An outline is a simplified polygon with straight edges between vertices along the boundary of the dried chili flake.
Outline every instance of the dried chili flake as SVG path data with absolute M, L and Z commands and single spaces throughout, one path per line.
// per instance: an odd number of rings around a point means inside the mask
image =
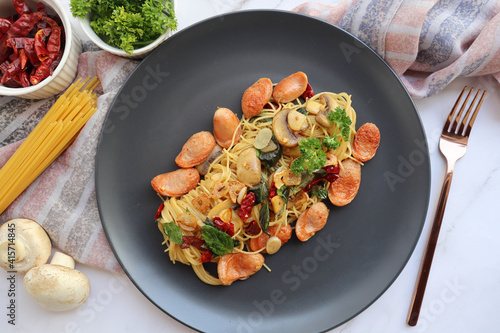
M 332 182 L 339 178 L 340 166 L 339 164 L 335 164 L 337 165 L 332 165 L 326 166 L 323 168 L 327 173 L 324 177 L 327 181 Z
M 275 196 L 277 195 L 277 190 L 274 180 L 271 184 L 269 195 L 269 199 L 271 199 Z
M 162 202 L 158 208 L 155 216 L 155 222 L 161 215 L 162 211 L 164 207 L 164 203 Z
M 306 89 L 302 95 L 300 96 L 305 99 L 310 98 L 314 96 L 314 92 L 310 84 L 308 82 Z
M 253 192 L 249 192 L 242 201 L 238 213 L 238 215 L 245 223 L 250 216 L 253 206 L 255 205 L 255 195 Z
M 213 258 L 212 253 L 210 251 L 206 250 L 202 255 L 200 258 L 200 263 L 210 262 Z
M 37 84 L 52 74 L 62 58 L 63 41 L 64 31 L 62 24 L 58 17 L 49 16 L 44 5 L 38 2 L 35 13 L 30 9 L 24 0 L 14 0 L 13 4 L 18 14 L 8 18 L 0 18 L 0 65 L 2 63 L 0 84 L 11 87 L 24 87 Z M 4 65 L 8 60 L 8 66 Z
M 180 247 L 183 249 L 189 248 L 191 245 L 199 250 L 205 250 L 205 248 L 203 246 L 205 245 L 205 241 L 201 239 L 194 236 L 182 236 L 182 241 L 183 241 Z
M 257 221 L 253 220 L 251 222 L 244 227 L 246 233 L 253 236 L 258 235 L 261 231 L 261 229 Z
M 229 236 L 233 237 L 234 235 L 234 224 L 230 222 L 228 224 L 218 217 L 214 217 L 214 221 L 213 221 L 216 227 L 220 230 L 226 232 Z

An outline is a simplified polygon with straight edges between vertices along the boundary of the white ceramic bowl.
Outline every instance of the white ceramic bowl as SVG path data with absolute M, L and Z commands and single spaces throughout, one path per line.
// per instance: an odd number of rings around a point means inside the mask
M 12 88 L 0 86 L 0 96 L 14 96 L 29 99 L 39 99 L 51 97 L 64 90 L 72 83 L 76 75 L 78 66 L 78 60 L 82 50 L 81 42 L 70 23 L 69 18 L 59 0 L 26 0 L 26 2 L 32 10 L 36 10 L 36 3 L 41 2 L 46 6 L 49 15 L 56 15 L 61 19 L 65 32 L 65 48 L 60 62 L 53 74 L 36 85 L 23 88 Z M 0 16 L 4 17 L 15 13 L 15 11 L 12 0 L 0 0 Z
M 83 19 L 81 18 L 78 19 L 82 29 L 87 37 L 99 47 L 104 50 L 115 55 L 127 58 L 134 59 L 143 59 L 159 45 L 173 33 L 170 29 L 163 34 L 159 36 L 156 40 L 144 47 L 136 49 L 130 54 L 121 49 L 111 46 L 106 43 L 95 33 L 91 27 L 90 23 L 91 13 L 88 13 Z M 174 12 L 177 12 L 175 7 L 176 2 L 172 1 L 174 9 Z

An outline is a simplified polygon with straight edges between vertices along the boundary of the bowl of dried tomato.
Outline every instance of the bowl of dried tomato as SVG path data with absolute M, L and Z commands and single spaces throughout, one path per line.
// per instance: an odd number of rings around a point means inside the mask
M 0 96 L 13 96 L 30 99 L 39 99 L 51 97 L 67 88 L 72 82 L 76 76 L 79 56 L 82 50 L 81 43 L 74 30 L 64 9 L 58 0 L 44 0 L 40 1 L 28 0 L 0 0 Z

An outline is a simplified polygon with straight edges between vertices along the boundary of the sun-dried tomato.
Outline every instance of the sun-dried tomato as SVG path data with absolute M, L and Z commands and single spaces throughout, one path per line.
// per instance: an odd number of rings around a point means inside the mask
M 330 165 L 323 168 L 327 173 L 328 174 L 324 176 L 324 180 L 325 179 L 331 183 L 332 182 L 339 178 L 340 166 L 341 165 L 337 164 L 335 165 Z
M 337 165 L 331 165 L 323 167 L 323 170 L 327 172 L 324 176 L 316 178 L 309 183 L 304 189 L 305 193 L 311 190 L 313 186 L 325 180 L 331 183 L 335 181 L 335 180 L 339 178 L 340 167 L 338 163 Z
M 207 251 L 203 252 L 202 256 L 200 258 L 200 262 L 202 263 L 209 262 L 211 261 L 213 257 L 212 258 L 212 253 L 210 251 L 206 250 Z
M 305 99 L 310 98 L 314 96 L 314 92 L 310 84 L 308 82 L 307 85 L 306 89 L 302 95 L 300 96 Z
M 250 216 L 251 212 L 251 211 L 255 203 L 255 199 L 256 199 L 255 195 L 253 192 L 249 192 L 242 201 L 238 213 L 239 216 L 245 223 Z
M 258 235 L 261 231 L 261 229 L 257 221 L 253 220 L 251 222 L 244 227 L 246 233 L 253 236 Z
M 164 207 L 164 203 L 162 202 L 159 207 L 158 206 L 157 212 L 155 216 L 155 222 L 161 215 L 161 213 Z
M 203 248 L 204 243 L 205 244 L 204 240 L 201 239 L 194 236 L 182 236 L 182 239 L 183 241 L 180 247 L 183 249 L 189 248 L 191 245 L 199 250 L 205 250 L 205 248 Z
M 277 195 L 277 190 L 274 180 L 271 185 L 269 195 L 269 199 L 271 199 L 275 196 Z
M 230 222 L 228 223 L 224 222 L 223 220 L 218 217 L 214 217 L 214 221 L 213 221 L 216 227 L 220 230 L 227 233 L 230 237 L 234 236 L 234 224 Z
M 269 109 L 275 109 L 275 110 L 279 108 L 279 104 L 275 102 L 268 102 L 264 107 L 264 108 Z
M 311 181 L 304 189 L 305 192 L 309 192 L 312 188 L 315 185 L 323 181 L 324 178 L 320 177 L 322 178 L 317 178 Z

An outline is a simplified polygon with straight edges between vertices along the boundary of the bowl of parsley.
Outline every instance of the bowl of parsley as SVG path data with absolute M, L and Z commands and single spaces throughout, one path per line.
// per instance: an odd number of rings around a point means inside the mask
M 177 29 L 177 23 L 173 0 L 70 0 L 70 8 L 73 16 L 78 19 L 82 29 L 89 39 L 102 49 L 116 55 L 128 58 L 139 59 L 143 58 L 159 45 Z

